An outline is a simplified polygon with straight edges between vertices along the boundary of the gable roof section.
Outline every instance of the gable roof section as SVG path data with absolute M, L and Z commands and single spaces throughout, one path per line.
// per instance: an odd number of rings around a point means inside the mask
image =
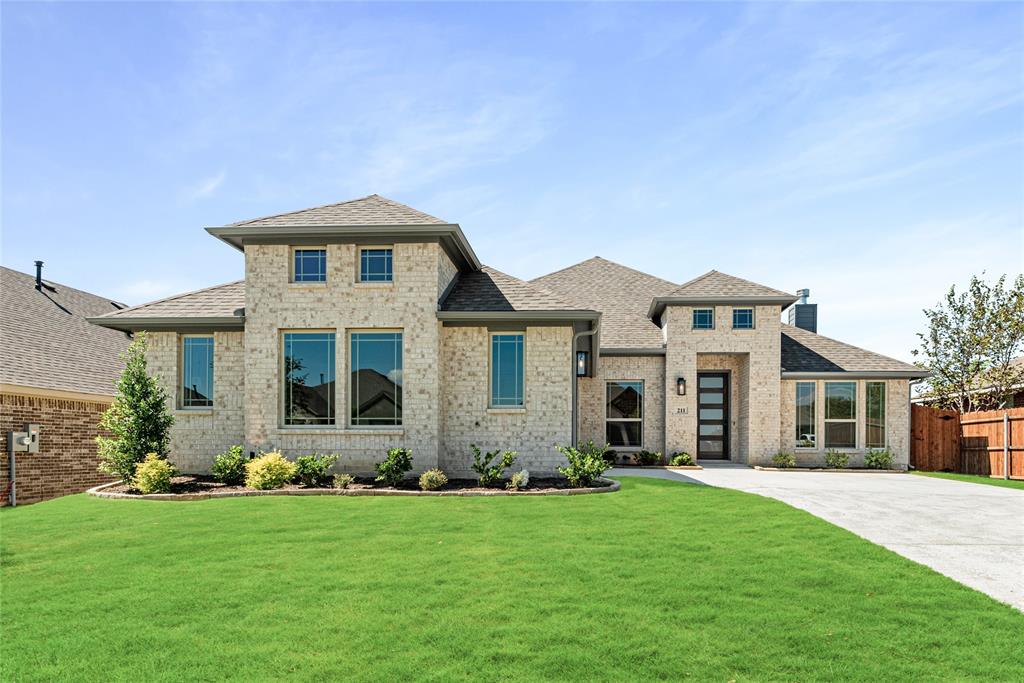
M 449 293 L 441 303 L 438 318 L 454 320 L 484 313 L 484 317 L 506 317 L 511 320 L 520 317 L 553 317 L 591 319 L 597 318 L 597 312 L 577 305 L 555 293 L 531 283 L 520 280 L 485 265 L 481 270 L 460 275 Z
M 109 299 L 45 280 L 53 289 L 35 290 L 35 276 L 0 267 L 0 344 L 4 350 L 4 358 L 0 365 L 0 383 L 60 391 L 111 396 L 115 393 L 115 383 L 124 366 L 119 356 L 131 342 L 123 333 L 90 325 L 87 316 L 99 316 L 115 310 L 117 306 Z
M 657 321 L 666 305 L 675 304 L 687 305 L 691 304 L 742 303 L 754 305 L 779 305 L 784 309 L 799 299 L 796 295 L 717 271 L 712 270 L 685 283 L 667 295 L 656 297 L 650 304 L 648 316 Z
M 851 345 L 793 326 L 782 324 L 781 362 L 783 377 L 792 376 L 838 373 L 862 374 L 895 377 L 927 377 L 929 372 L 912 364 L 901 361 Z
M 129 331 L 144 330 L 211 330 L 215 329 L 238 330 L 244 329 L 245 281 L 236 281 L 221 285 L 185 293 L 110 313 L 106 315 L 89 318 L 89 322 L 104 327 Z
M 600 257 L 594 257 L 569 267 L 537 278 L 531 282 L 563 296 L 578 306 L 602 312 L 601 349 L 659 349 L 663 347 L 662 330 L 644 314 L 653 298 L 666 295 L 678 288 L 677 284 Z
M 447 225 L 446 221 L 430 215 L 398 202 L 375 194 L 365 197 L 299 210 L 231 223 L 230 226 L 271 227 L 292 226 L 336 226 Z

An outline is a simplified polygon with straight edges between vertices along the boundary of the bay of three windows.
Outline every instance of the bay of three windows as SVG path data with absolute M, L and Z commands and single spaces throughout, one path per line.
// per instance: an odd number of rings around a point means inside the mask
M 811 381 L 796 382 L 796 418 L 795 435 L 797 448 L 818 448 L 820 443 L 826 449 L 854 449 L 858 447 L 857 440 L 859 422 L 857 416 L 857 381 L 824 381 L 824 392 L 823 439 L 819 443 L 818 434 L 818 382 Z M 869 381 L 864 383 L 864 396 L 865 404 L 863 428 L 864 448 L 883 448 L 887 445 L 886 422 L 886 383 L 882 381 Z
M 696 308 L 692 309 L 692 328 L 696 330 L 710 330 L 715 328 L 715 307 L 709 307 L 707 308 Z M 754 308 L 732 308 L 732 329 L 754 329 Z
M 393 281 L 393 249 L 389 247 L 365 247 L 358 249 L 358 281 L 366 283 L 389 283 Z M 327 248 L 292 248 L 292 281 L 298 283 L 314 283 L 327 281 Z

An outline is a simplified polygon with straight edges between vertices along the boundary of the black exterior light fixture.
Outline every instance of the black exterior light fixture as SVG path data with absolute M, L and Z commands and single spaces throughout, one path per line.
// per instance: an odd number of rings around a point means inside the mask
M 588 357 L 588 351 L 578 351 L 576 359 L 576 376 L 579 377 L 587 376 L 589 370 Z
M 678 396 L 686 396 L 686 379 L 682 376 L 678 376 L 676 381 L 677 391 Z

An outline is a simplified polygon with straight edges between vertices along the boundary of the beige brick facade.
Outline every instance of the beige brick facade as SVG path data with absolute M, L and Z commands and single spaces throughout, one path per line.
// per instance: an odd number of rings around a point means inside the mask
M 596 443 L 603 444 L 607 441 L 605 424 L 606 412 L 606 382 L 614 380 L 640 380 L 644 382 L 643 448 L 650 451 L 664 452 L 664 406 L 665 358 L 661 356 L 602 356 L 597 367 L 597 376 L 592 378 L 581 378 L 579 382 L 579 412 L 578 435 L 580 441 L 592 440 Z M 625 453 L 628 449 L 616 448 L 617 451 Z

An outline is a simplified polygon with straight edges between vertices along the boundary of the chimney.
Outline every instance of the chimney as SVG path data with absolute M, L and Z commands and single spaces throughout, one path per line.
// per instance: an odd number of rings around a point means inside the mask
M 38 291 L 42 291 L 43 286 L 42 279 L 42 270 L 44 262 L 40 260 L 35 260 L 36 274 L 36 282 L 35 287 Z
M 788 319 L 789 324 L 808 331 L 816 333 L 817 329 L 817 304 L 811 304 L 807 303 L 810 293 L 810 289 L 801 289 L 796 292 L 799 298 L 798 302 L 789 308 Z

